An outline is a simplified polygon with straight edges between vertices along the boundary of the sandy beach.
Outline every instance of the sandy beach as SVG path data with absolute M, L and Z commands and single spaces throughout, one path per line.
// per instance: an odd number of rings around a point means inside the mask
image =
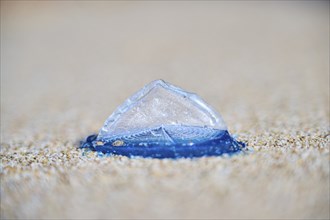
M 202 2 L 142 1 L 136 2 L 96 1 L 1 1 L 1 198 L 1 219 L 39 219 L 52 218 L 75 219 L 110 218 L 123 219 L 236 219 L 240 218 L 259 219 L 330 219 L 329 172 L 329 142 L 329 5 L 325 2 Z M 199 95 L 220 113 L 228 126 L 229 132 L 248 145 L 251 153 L 244 155 L 173 160 L 167 159 L 131 159 L 119 156 L 99 157 L 93 151 L 84 155 L 78 147 L 79 141 L 99 130 L 109 115 L 127 98 L 154 79 L 162 79 Z

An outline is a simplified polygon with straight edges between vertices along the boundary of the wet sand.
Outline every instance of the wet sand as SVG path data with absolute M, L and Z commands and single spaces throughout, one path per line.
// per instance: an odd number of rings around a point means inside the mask
M 15 1 L 1 3 L 1 218 L 124 218 L 128 219 L 147 218 L 253 218 L 297 218 L 302 219 L 329 218 L 329 13 L 327 3 L 297 3 L 187 2 L 66 2 L 62 1 L 32 2 Z M 221 113 L 231 133 L 238 135 L 238 140 L 246 142 L 253 153 L 246 155 L 175 160 L 133 159 L 118 156 L 102 158 L 91 152 L 84 156 L 77 147 L 80 140 L 100 129 L 106 119 L 126 98 L 154 79 L 163 79 L 199 95 Z

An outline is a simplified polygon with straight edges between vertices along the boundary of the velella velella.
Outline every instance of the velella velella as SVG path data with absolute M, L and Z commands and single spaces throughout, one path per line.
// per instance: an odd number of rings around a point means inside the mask
M 81 148 L 86 148 L 106 154 L 121 155 L 131 157 L 138 156 L 142 157 L 163 158 L 169 158 L 213 156 L 238 152 L 244 148 L 245 144 L 234 139 L 229 133 L 226 125 L 219 113 L 218 113 L 195 93 L 191 93 L 162 80 L 157 80 L 148 84 L 129 98 L 112 113 L 107 119 L 97 135 L 91 135 L 81 144 Z

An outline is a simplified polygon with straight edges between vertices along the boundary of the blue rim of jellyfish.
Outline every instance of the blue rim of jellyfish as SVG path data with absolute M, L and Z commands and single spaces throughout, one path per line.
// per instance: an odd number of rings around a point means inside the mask
M 116 155 L 120 155 L 130 157 L 163 158 L 189 158 L 211 156 L 219 156 L 225 154 L 233 154 L 241 151 L 245 147 L 245 143 L 237 141 L 231 136 L 227 130 L 219 130 L 216 136 L 211 139 L 198 138 L 187 140 L 176 140 L 172 143 L 168 143 L 167 141 L 145 141 L 125 140 L 117 141 L 111 138 L 98 140 L 96 135 L 89 135 L 86 140 L 81 143 L 80 148 L 85 148 L 105 154 Z

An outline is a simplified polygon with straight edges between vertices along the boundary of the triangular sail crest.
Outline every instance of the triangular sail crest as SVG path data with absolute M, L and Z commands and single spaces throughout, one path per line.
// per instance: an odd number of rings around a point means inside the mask
M 207 127 L 222 130 L 228 130 L 221 116 L 211 107 L 207 104 L 198 96 L 196 94 L 187 92 L 162 80 L 157 80 L 150 83 L 134 94 L 115 110 L 105 122 L 98 135 L 98 139 L 100 139 L 128 134 L 132 132 L 170 125 L 196 126 L 201 127 Z

